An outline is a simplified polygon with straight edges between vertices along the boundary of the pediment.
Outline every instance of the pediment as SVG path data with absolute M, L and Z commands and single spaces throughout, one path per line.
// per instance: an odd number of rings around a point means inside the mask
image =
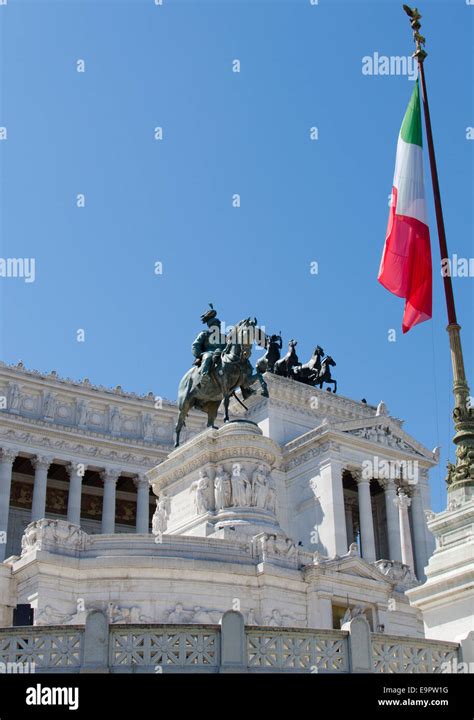
M 368 443 L 374 444 L 400 452 L 415 455 L 434 464 L 437 462 L 433 452 L 426 448 L 402 429 L 397 421 L 387 416 L 377 416 L 366 420 L 351 421 L 337 424 L 334 429 L 347 435 L 350 435 Z
M 329 560 L 325 563 L 326 569 L 334 571 L 343 574 L 370 580 L 382 581 L 390 585 L 390 581 L 376 568 L 361 558 L 356 556 L 342 557 Z

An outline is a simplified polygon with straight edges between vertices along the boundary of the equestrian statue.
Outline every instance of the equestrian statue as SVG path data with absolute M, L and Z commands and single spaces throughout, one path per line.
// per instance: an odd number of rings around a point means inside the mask
M 304 364 L 300 363 L 296 351 L 297 340 L 289 340 L 287 354 L 281 359 L 282 333 L 266 336 L 258 326 L 256 318 L 244 318 L 226 334 L 221 331 L 221 323 L 211 303 L 210 308 L 201 317 L 201 322 L 208 327 L 197 335 L 192 345 L 193 365 L 181 379 L 178 391 L 178 418 L 175 429 L 176 433 L 175 447 L 179 447 L 180 435 L 189 411 L 194 408 L 207 413 L 207 427 L 214 427 L 220 403 L 224 401 L 224 422 L 229 422 L 229 403 L 232 396 L 245 407 L 235 391 L 240 388 L 243 400 L 255 393 L 252 384 L 259 382 L 262 396 L 268 397 L 268 389 L 262 374 L 267 372 L 322 389 L 324 383 L 334 385 L 333 393 L 337 393 L 337 381 L 331 377 L 331 370 L 336 364 L 332 357 L 325 354 L 323 349 L 317 344 L 309 361 Z M 250 362 L 253 342 L 263 347 L 267 352 L 256 362 L 256 372 Z
M 193 408 L 206 412 L 208 417 L 207 427 L 213 427 L 222 399 L 224 403 L 224 421 L 229 422 L 229 400 L 233 395 L 241 402 L 235 394 L 236 389 L 240 387 L 244 399 L 255 393 L 251 386 L 258 381 L 260 385 L 262 396 L 268 397 L 267 386 L 261 372 L 255 372 L 249 360 L 254 340 L 259 334 L 256 318 L 247 318 L 241 321 L 225 336 L 221 331 L 221 323 L 214 308 L 210 304 L 210 309 L 201 316 L 201 320 L 208 328 L 198 334 L 192 346 L 192 352 L 195 358 L 194 364 L 181 379 L 178 391 L 178 407 L 179 413 L 177 422 L 175 447 L 179 446 L 180 434 L 189 411 Z

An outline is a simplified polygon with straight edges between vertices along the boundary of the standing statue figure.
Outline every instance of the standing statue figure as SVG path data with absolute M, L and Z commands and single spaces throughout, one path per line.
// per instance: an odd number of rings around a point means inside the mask
M 206 412 L 208 417 L 207 427 L 213 427 L 220 403 L 224 400 L 224 422 L 229 421 L 229 404 L 231 396 L 235 394 L 236 389 L 240 387 L 245 397 L 252 392 L 251 385 L 257 381 L 260 383 L 262 395 L 268 397 L 268 389 L 261 373 L 254 371 L 249 360 L 253 344 L 261 334 L 258 328 L 256 318 L 246 318 L 233 327 L 225 338 L 225 345 L 220 330 L 220 322 L 216 317 L 216 312 L 211 305 L 211 310 L 203 314 L 201 319 L 208 324 L 209 330 L 199 334 L 193 344 L 193 352 L 196 362 L 180 381 L 178 392 L 178 407 L 179 413 L 176 425 L 176 436 L 175 447 L 179 446 L 180 434 L 189 411 L 193 408 Z
M 156 504 L 156 509 L 152 519 L 152 533 L 155 535 L 162 535 L 166 531 L 170 510 L 170 498 L 164 495 L 157 497 Z
M 46 418 L 53 418 L 55 409 L 56 402 L 55 395 L 49 392 L 44 395 L 43 408 L 43 416 Z
M 276 491 L 274 483 L 270 475 L 267 490 L 267 495 L 265 505 L 264 507 L 272 513 L 275 514 L 276 510 Z
M 120 432 L 121 419 L 120 412 L 116 407 L 112 407 L 110 411 L 110 429 L 111 433 L 116 434 Z
M 143 438 L 146 440 L 153 440 L 153 425 L 152 418 L 150 413 L 142 413 L 142 422 Z
M 230 477 L 229 473 L 225 471 L 223 467 L 220 464 L 216 469 L 216 473 L 214 481 L 215 499 L 215 506 L 217 511 L 223 510 L 231 505 L 231 490 Z
M 8 404 L 8 409 L 11 411 L 18 410 L 20 406 L 20 402 L 21 396 L 18 383 L 13 383 L 10 387 L 9 399 Z
M 279 335 L 274 334 L 265 338 L 265 343 L 266 353 L 260 358 L 256 364 L 256 368 L 258 372 L 263 373 L 267 371 L 273 373 L 275 364 L 280 359 L 281 355 L 280 351 L 282 347 L 282 342 L 281 331 Z
M 221 334 L 221 322 L 217 317 L 217 313 L 212 304 L 210 304 L 210 309 L 201 315 L 201 322 L 207 325 L 208 329 L 199 333 L 192 344 L 192 352 L 195 358 L 194 365 L 200 367 L 200 372 L 201 378 L 200 385 L 203 388 L 210 383 L 210 371 L 213 364 L 217 367 L 219 364 L 222 351 L 226 345 L 226 340 L 225 336 Z
M 76 401 L 76 421 L 78 426 L 81 427 L 86 423 L 88 409 L 86 400 L 81 399 L 81 400 Z
M 259 508 L 265 508 L 268 492 L 268 475 L 265 467 L 263 464 L 259 464 L 254 472 L 252 476 L 252 505 Z
M 247 473 L 240 463 L 234 463 L 232 467 L 231 486 L 232 484 L 232 503 L 234 507 L 241 507 L 250 505 L 251 497 L 251 485 Z
M 189 490 L 194 494 L 194 499 L 196 510 L 198 515 L 204 514 L 209 508 L 208 490 L 209 488 L 209 478 L 205 470 L 200 470 L 198 480 L 193 482 Z

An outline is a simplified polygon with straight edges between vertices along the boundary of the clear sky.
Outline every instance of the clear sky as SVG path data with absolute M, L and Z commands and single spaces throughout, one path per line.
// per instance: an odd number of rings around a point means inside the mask
M 441 467 L 432 473 L 434 509 L 444 507 L 444 465 L 451 456 L 451 371 L 428 160 L 425 164 L 434 264 L 434 318 L 401 336 L 403 301 L 388 293 L 376 280 L 385 235 L 398 132 L 414 83 L 405 75 L 363 75 L 364 56 L 408 56 L 413 51 L 410 26 L 399 1 L 321 0 L 314 6 L 307 0 L 164 0 L 161 7 L 152 0 L 10 0 L 0 7 L 1 39 L 0 126 L 7 127 L 7 140 L 1 141 L 1 257 L 36 258 L 36 279 L 1 278 L 1 359 L 9 364 L 20 359 L 30 368 L 106 385 L 175 399 L 177 384 L 191 362 L 190 344 L 201 327 L 199 316 L 212 301 L 227 325 L 253 314 L 266 329 L 298 340 L 299 359 L 306 361 L 317 343 L 335 358 L 340 394 L 377 403 L 383 398 L 393 416 L 405 418 L 405 429 L 428 447 L 442 445 Z M 473 258 L 473 141 L 466 138 L 466 128 L 474 125 L 473 88 L 473 6 L 462 0 L 419 0 L 428 54 L 426 69 L 449 248 L 461 258 Z M 453 281 L 469 379 L 473 382 L 473 277 L 454 277 Z M 163 140 L 154 140 L 155 127 L 163 127 Z M 85 194 L 85 207 L 76 207 L 79 193 Z M 240 207 L 233 207 L 233 194 L 240 194 Z M 389 341 L 389 330 L 396 329 L 396 342 Z M 240 60 L 240 72 L 233 72 L 233 61 Z M 86 341 L 76 341 L 81 328 Z M 86 72 L 76 71 L 82 59 Z M 309 138 L 315 126 L 319 139 Z

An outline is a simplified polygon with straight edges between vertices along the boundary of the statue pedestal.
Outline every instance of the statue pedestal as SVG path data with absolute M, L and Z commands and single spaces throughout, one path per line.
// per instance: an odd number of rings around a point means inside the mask
M 148 472 L 147 476 L 157 497 L 157 509 L 154 519 L 154 533 L 188 535 L 206 537 L 213 536 L 228 539 L 239 537 L 250 537 L 263 532 L 282 533 L 276 514 L 276 497 L 282 493 L 277 486 L 277 480 L 271 473 L 281 465 L 281 450 L 278 444 L 263 435 L 261 430 L 255 423 L 239 420 L 225 425 L 218 430 L 208 429 L 171 453 L 165 461 Z
M 448 492 L 448 506 L 446 510 L 437 514 L 431 513 L 428 519 L 428 526 L 436 539 L 436 548 L 426 569 L 427 580 L 424 584 L 410 590 L 406 593 L 412 606 L 422 611 L 425 628 L 426 637 L 440 640 L 459 641 L 473 631 L 474 583 L 474 493 L 472 487 L 463 487 L 453 493 Z

